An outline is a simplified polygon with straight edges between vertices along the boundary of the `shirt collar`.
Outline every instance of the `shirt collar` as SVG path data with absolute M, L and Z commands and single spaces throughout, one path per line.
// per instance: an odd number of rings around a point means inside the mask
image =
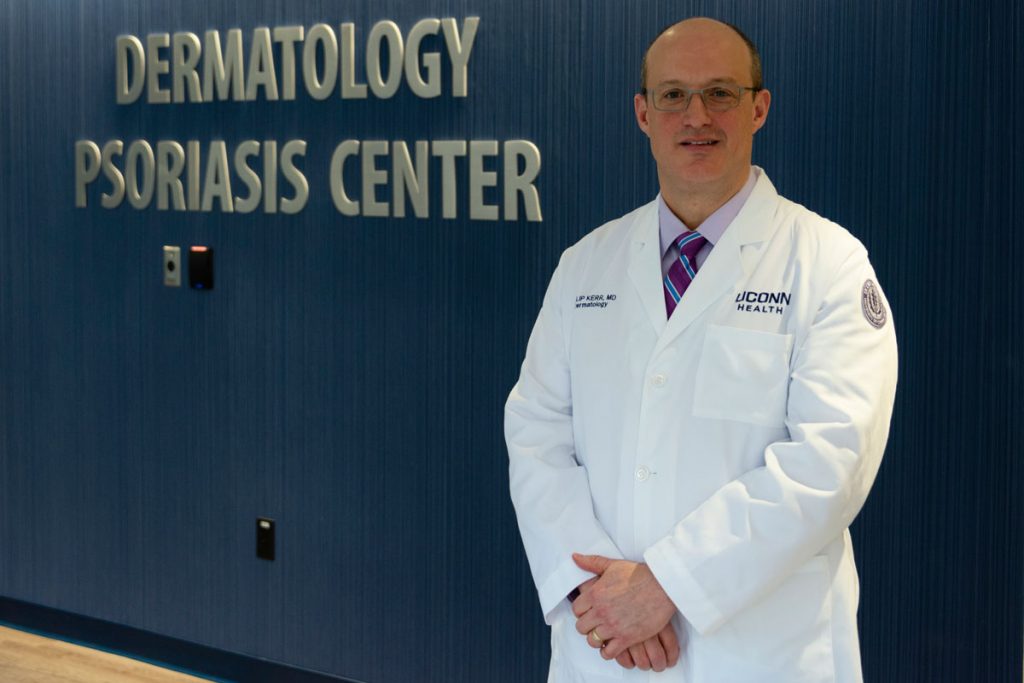
M 737 193 L 708 217 L 698 228 L 702 236 L 706 238 L 711 245 L 715 245 L 743 207 L 753 190 L 757 180 L 761 174 L 761 170 L 757 166 L 752 166 L 746 183 Z M 676 238 L 688 229 L 666 204 L 660 192 L 658 198 L 658 209 L 660 232 L 661 254 L 665 253 Z

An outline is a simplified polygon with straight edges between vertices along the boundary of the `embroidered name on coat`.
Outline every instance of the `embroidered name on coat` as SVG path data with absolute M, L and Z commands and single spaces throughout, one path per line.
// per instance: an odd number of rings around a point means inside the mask
M 786 306 L 790 304 L 792 294 L 788 292 L 760 292 L 747 290 L 739 293 L 736 297 L 737 310 L 743 312 L 770 314 L 782 314 Z
M 575 308 L 606 308 L 610 302 L 614 302 L 617 298 L 617 294 L 592 294 L 588 295 L 577 295 L 575 303 Z

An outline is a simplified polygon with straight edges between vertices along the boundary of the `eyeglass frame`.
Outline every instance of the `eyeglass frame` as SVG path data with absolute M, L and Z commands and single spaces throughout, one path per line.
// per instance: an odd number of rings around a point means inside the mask
M 687 94 L 684 106 L 679 109 L 663 109 L 657 106 L 653 90 L 642 87 L 639 92 L 644 98 L 651 94 L 651 104 L 658 111 L 673 113 L 678 112 L 684 112 L 688 110 L 694 95 L 699 93 L 703 105 L 706 111 L 718 113 L 730 111 L 738 106 L 743 95 L 748 91 L 756 95 L 757 92 L 764 90 L 764 86 L 743 86 L 730 83 L 718 83 L 700 88 L 692 89 L 679 86 L 671 86 Z M 738 99 L 734 105 L 725 109 L 718 110 L 709 108 L 704 91 L 715 88 L 720 88 L 725 86 L 739 88 Z

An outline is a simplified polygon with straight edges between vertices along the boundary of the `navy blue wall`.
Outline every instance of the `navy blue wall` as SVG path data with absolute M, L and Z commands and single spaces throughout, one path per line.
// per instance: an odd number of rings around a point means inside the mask
M 469 2 L 457 0 L 189 2 L 7 0 L 0 13 L 0 594 L 220 648 L 376 683 L 543 680 L 548 645 L 508 498 L 501 412 L 550 272 L 561 250 L 592 228 L 652 197 L 657 187 L 644 140 L 632 120 L 631 100 L 643 48 L 659 28 L 684 15 L 707 14 L 737 22 L 760 44 L 774 107 L 754 153 L 782 193 L 842 223 L 867 244 L 894 311 L 901 348 L 901 382 L 888 454 L 873 495 L 854 528 L 863 585 L 861 616 L 865 671 L 869 681 L 1018 681 L 1022 667 L 1022 420 L 1024 409 L 1020 255 L 1024 244 L 1014 210 L 1022 195 L 1020 112 L 1024 107 L 1024 13 L 1013 0 L 980 3 L 916 0 L 766 2 Z M 117 35 L 270 26 L 355 22 L 362 37 L 376 20 L 393 19 L 404 31 L 426 16 L 482 19 L 469 67 L 469 98 L 420 100 L 404 90 L 393 100 L 272 102 L 117 106 L 114 101 L 114 43 Z M 86 209 L 74 209 L 73 148 L 80 138 L 107 139 L 306 140 L 310 203 L 298 216 L 101 209 L 96 189 Z M 532 139 L 543 154 L 538 186 L 544 222 L 469 221 L 461 194 L 458 220 L 344 218 L 333 209 L 326 174 L 333 145 L 345 139 Z M 217 289 L 205 293 L 163 287 L 159 269 L 163 244 L 211 244 L 217 249 Z M 254 559 L 254 521 L 262 514 L 278 520 L 278 560 Z

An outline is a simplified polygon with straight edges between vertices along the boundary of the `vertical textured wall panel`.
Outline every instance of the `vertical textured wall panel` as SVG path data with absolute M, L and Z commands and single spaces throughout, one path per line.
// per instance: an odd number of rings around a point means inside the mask
M 645 141 L 633 123 L 631 102 L 643 49 L 660 27 L 689 14 L 707 14 L 738 23 L 760 44 L 774 104 L 754 152 L 781 192 L 846 226 L 866 244 L 893 307 L 901 349 L 901 383 L 889 450 L 875 490 L 854 529 L 862 580 L 862 647 L 869 681 L 1012 681 L 1021 676 L 1023 509 L 1020 501 L 1024 367 L 1018 202 L 1024 199 L 1017 117 L 1024 105 L 1024 17 L 1015 2 L 890 1 L 476 2 L 457 0 L 182 2 L 7 0 L 0 13 L 0 594 L 238 652 L 376 683 L 544 680 L 547 640 L 508 499 L 501 412 L 548 278 L 561 250 L 599 224 L 653 197 L 657 185 Z M 416 99 L 405 87 L 391 100 L 313 100 L 300 90 L 296 101 L 119 106 L 114 103 L 114 41 L 119 34 L 240 29 L 268 26 L 356 23 L 360 48 L 374 21 L 393 19 L 404 31 L 427 16 L 482 17 L 469 68 L 469 98 L 431 100 Z M 306 139 L 310 203 L 296 216 L 101 209 L 95 188 L 88 209 L 73 209 L 73 145 L 79 138 L 224 141 Z M 540 148 L 542 223 L 469 221 L 465 164 L 459 165 L 458 219 L 440 219 L 440 186 L 433 175 L 430 219 L 344 218 L 333 209 L 326 177 L 331 151 L 344 140 L 529 139 Z M 217 253 L 217 288 L 204 293 L 162 287 L 158 265 L 163 244 L 211 244 Z M 260 514 L 278 520 L 278 561 L 256 561 L 252 526 Z

